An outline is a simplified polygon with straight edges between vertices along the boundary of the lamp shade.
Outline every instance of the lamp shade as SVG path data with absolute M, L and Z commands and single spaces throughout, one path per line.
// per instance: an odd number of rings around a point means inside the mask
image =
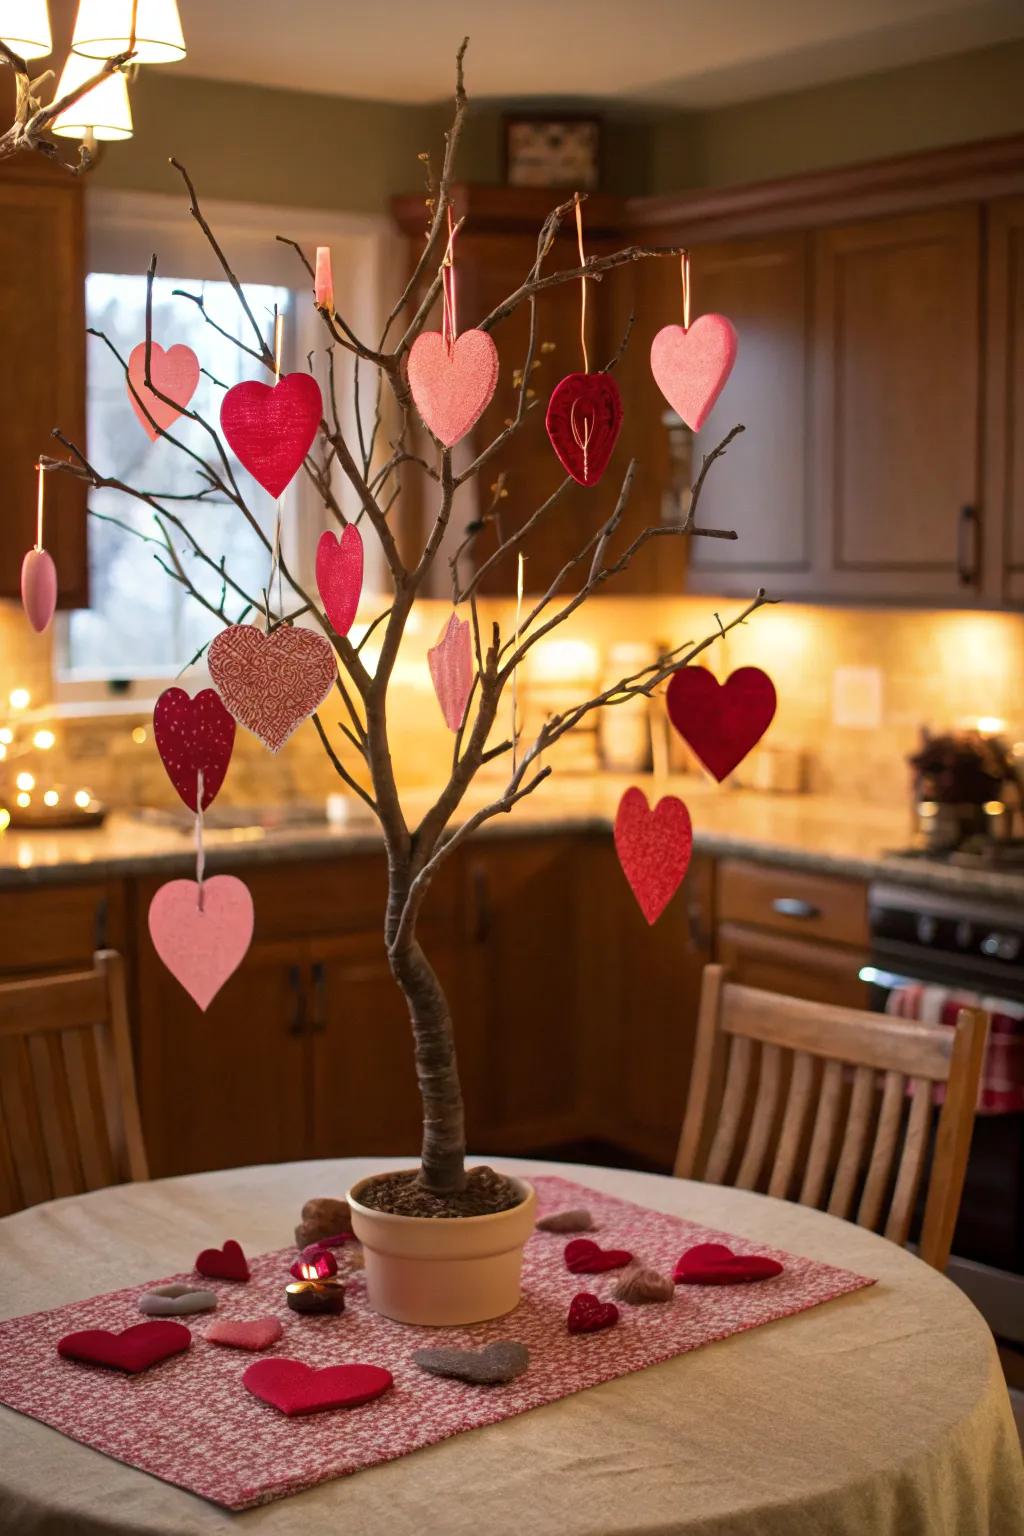
M 94 60 L 102 60 L 129 49 L 131 34 L 132 0 L 80 0 L 72 41 L 72 52 Z M 184 57 L 186 50 L 176 0 L 137 0 L 134 63 L 145 64 L 172 63 Z
M 0 0 L 0 39 L 26 60 L 48 56 L 52 51 L 52 40 L 48 13 L 47 0 Z
M 133 124 L 125 77 L 121 71 L 113 71 L 72 105 L 59 114 L 52 125 L 52 133 L 62 137 L 83 139 L 91 135 L 98 140 L 123 140 L 132 137 Z M 89 79 L 100 67 L 99 62 L 71 53 L 62 72 L 54 99 L 67 94 Z

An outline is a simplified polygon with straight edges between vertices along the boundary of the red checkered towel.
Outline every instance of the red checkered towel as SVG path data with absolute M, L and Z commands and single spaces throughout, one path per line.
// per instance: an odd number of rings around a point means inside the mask
M 990 1015 L 990 1027 L 982 1069 L 977 1108 L 979 1114 L 1004 1114 L 1024 1111 L 1024 1005 L 1003 999 L 931 984 L 910 983 L 890 990 L 886 1002 L 886 1014 L 927 1023 L 955 1027 L 960 1008 L 981 1008 Z M 945 1095 L 944 1085 L 936 1085 L 934 1102 L 941 1103 Z

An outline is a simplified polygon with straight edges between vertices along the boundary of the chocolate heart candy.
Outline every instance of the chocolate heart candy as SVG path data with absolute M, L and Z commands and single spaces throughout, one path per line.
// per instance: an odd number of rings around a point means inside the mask
M 414 1352 L 413 1357 L 416 1364 L 430 1373 L 454 1378 L 475 1384 L 497 1384 L 511 1381 L 525 1372 L 529 1364 L 529 1352 L 526 1346 L 516 1340 L 498 1340 L 480 1350 L 448 1348 L 425 1349 Z
M 591 1214 L 588 1210 L 580 1208 L 551 1214 L 536 1221 L 536 1229 L 551 1232 L 572 1232 L 593 1230 L 594 1224 Z
M 631 1264 L 633 1255 L 627 1250 L 612 1249 L 604 1250 L 595 1242 L 589 1239 L 575 1239 L 567 1244 L 564 1253 L 566 1267 L 573 1273 L 601 1273 Z
M 612 1291 L 616 1299 L 635 1305 L 670 1301 L 674 1294 L 674 1286 L 672 1280 L 653 1269 L 640 1266 L 634 1266 L 623 1273 Z
M 573 1299 L 570 1306 L 567 1321 L 567 1325 L 569 1333 L 596 1332 L 612 1326 L 619 1320 L 619 1310 L 613 1303 L 603 1302 L 596 1296 L 591 1293 L 578 1293 Z
M 166 1286 L 157 1287 L 141 1296 L 138 1303 L 140 1312 L 152 1316 L 174 1316 L 205 1312 L 214 1309 L 217 1304 L 216 1294 L 208 1290 L 184 1284 L 171 1284 Z

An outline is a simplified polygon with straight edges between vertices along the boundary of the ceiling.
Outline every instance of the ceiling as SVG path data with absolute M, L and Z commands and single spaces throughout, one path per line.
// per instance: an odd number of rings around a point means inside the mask
M 451 95 L 454 52 L 464 32 L 471 35 L 466 81 L 473 98 L 603 100 L 628 105 L 708 108 L 983 47 L 1024 35 L 1023 0 L 374 0 L 178 0 L 190 53 L 178 68 L 184 73 L 313 92 L 410 103 L 433 103 Z

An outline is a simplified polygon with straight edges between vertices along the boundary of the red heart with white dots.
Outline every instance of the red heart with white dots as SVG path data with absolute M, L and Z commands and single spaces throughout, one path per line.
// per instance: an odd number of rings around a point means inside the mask
M 198 778 L 201 771 L 203 780 L 202 809 L 207 809 L 220 789 L 230 763 L 235 737 L 235 721 L 213 688 L 205 688 L 192 698 L 181 688 L 173 687 L 165 690 L 156 701 L 153 718 L 156 745 L 167 774 L 182 800 L 194 813 L 197 809 Z

